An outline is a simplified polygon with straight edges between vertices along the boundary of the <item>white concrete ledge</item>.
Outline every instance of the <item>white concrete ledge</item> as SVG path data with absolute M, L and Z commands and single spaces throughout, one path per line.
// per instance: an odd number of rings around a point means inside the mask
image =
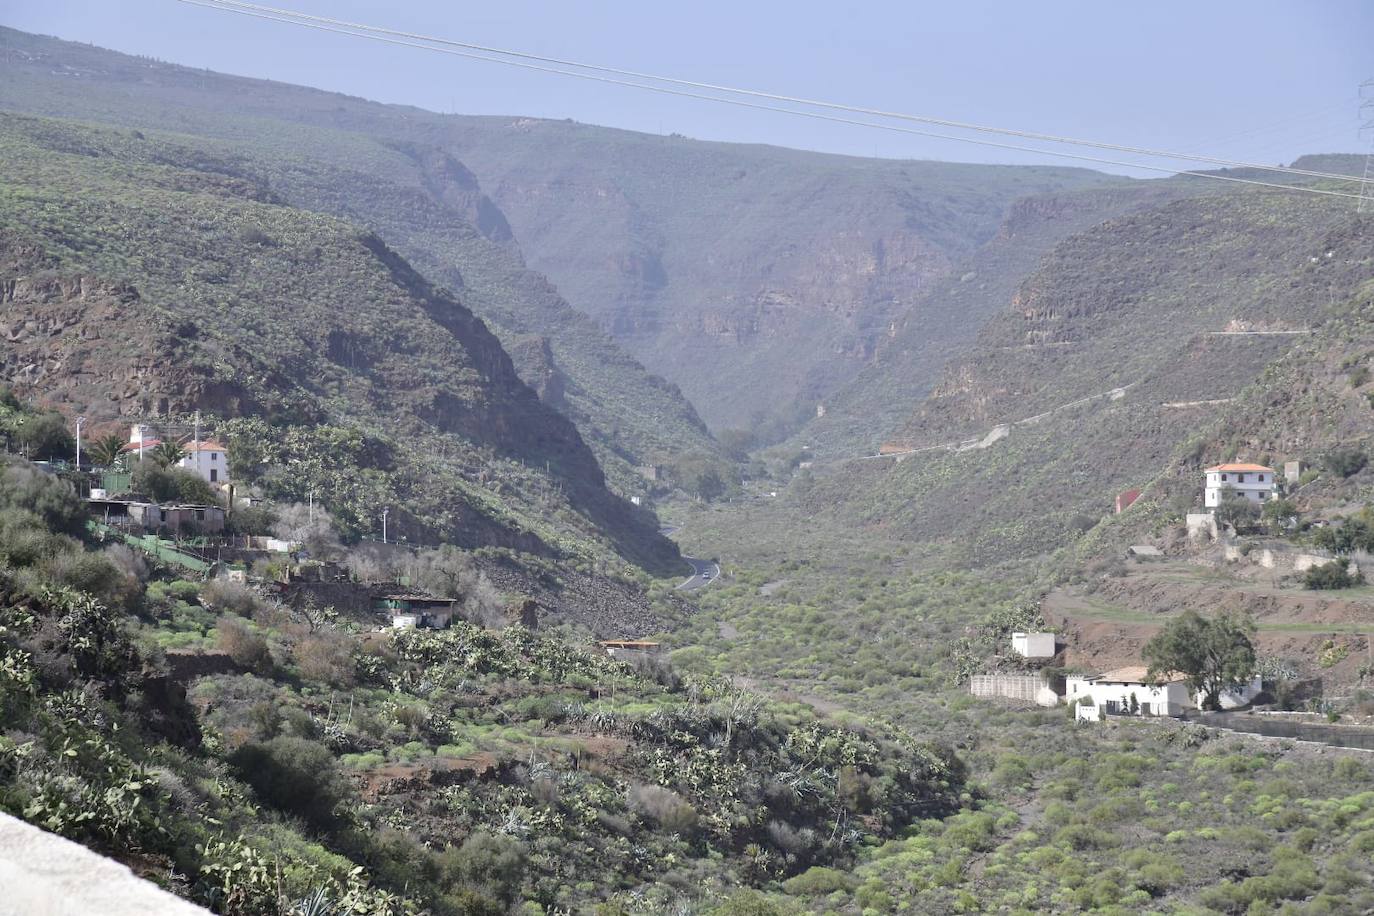
M 208 916 L 209 911 L 192 904 L 134 875 L 127 867 L 68 840 L 0 812 L 0 916 L 200 916 Z

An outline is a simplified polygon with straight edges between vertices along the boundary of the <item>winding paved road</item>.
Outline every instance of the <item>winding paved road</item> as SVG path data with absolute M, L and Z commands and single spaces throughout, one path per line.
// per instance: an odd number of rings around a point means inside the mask
M 690 577 L 676 587 L 679 590 L 695 590 L 703 587 L 720 577 L 720 568 L 718 563 L 688 556 L 684 554 L 681 558 L 692 567 L 693 573 Z M 664 526 L 659 529 L 661 534 L 668 537 L 680 530 L 680 526 Z
M 695 558 L 683 555 L 683 559 L 693 567 L 693 575 L 678 586 L 677 590 L 694 590 L 704 587 L 720 576 L 720 569 L 719 564 L 712 561 Z

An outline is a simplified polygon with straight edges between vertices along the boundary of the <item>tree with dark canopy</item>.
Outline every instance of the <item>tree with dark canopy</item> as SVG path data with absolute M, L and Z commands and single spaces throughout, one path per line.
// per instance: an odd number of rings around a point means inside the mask
M 1256 629 L 1250 617 L 1226 612 L 1211 618 L 1205 618 L 1190 610 L 1168 622 L 1163 629 L 1146 643 L 1141 653 L 1149 666 L 1148 676 L 1152 679 L 1175 672 L 1186 676 L 1191 690 L 1202 695 L 1202 708 L 1209 710 L 1220 709 L 1219 696 L 1224 689 L 1241 687 L 1253 677 L 1257 659 L 1251 639 Z

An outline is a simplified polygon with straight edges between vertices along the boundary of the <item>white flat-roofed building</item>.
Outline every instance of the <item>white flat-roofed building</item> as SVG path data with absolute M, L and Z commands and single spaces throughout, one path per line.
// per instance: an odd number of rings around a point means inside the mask
M 1055 634 L 1050 632 L 1014 632 L 1011 637 L 1012 648 L 1015 653 L 1027 659 L 1045 659 L 1053 657 L 1056 653 Z
M 1229 489 L 1239 496 L 1256 503 L 1262 503 L 1273 498 L 1277 488 L 1277 472 L 1272 468 L 1263 465 L 1243 463 L 1226 463 L 1205 469 L 1204 505 L 1208 508 L 1216 508 L 1221 505 L 1224 493 Z

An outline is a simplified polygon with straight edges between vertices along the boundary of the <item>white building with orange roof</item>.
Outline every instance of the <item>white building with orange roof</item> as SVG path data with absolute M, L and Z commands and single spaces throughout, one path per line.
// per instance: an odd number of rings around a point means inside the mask
M 1263 465 L 1246 463 L 1224 463 L 1205 469 L 1204 507 L 1215 508 L 1220 506 L 1225 492 L 1229 489 L 1239 496 L 1256 503 L 1262 503 L 1275 497 L 1277 485 L 1277 472 L 1272 468 Z
M 184 445 L 185 455 L 177 466 L 193 471 L 212 484 L 224 484 L 230 481 L 228 454 L 226 446 L 214 440 L 205 440 L 197 442 L 189 442 Z

